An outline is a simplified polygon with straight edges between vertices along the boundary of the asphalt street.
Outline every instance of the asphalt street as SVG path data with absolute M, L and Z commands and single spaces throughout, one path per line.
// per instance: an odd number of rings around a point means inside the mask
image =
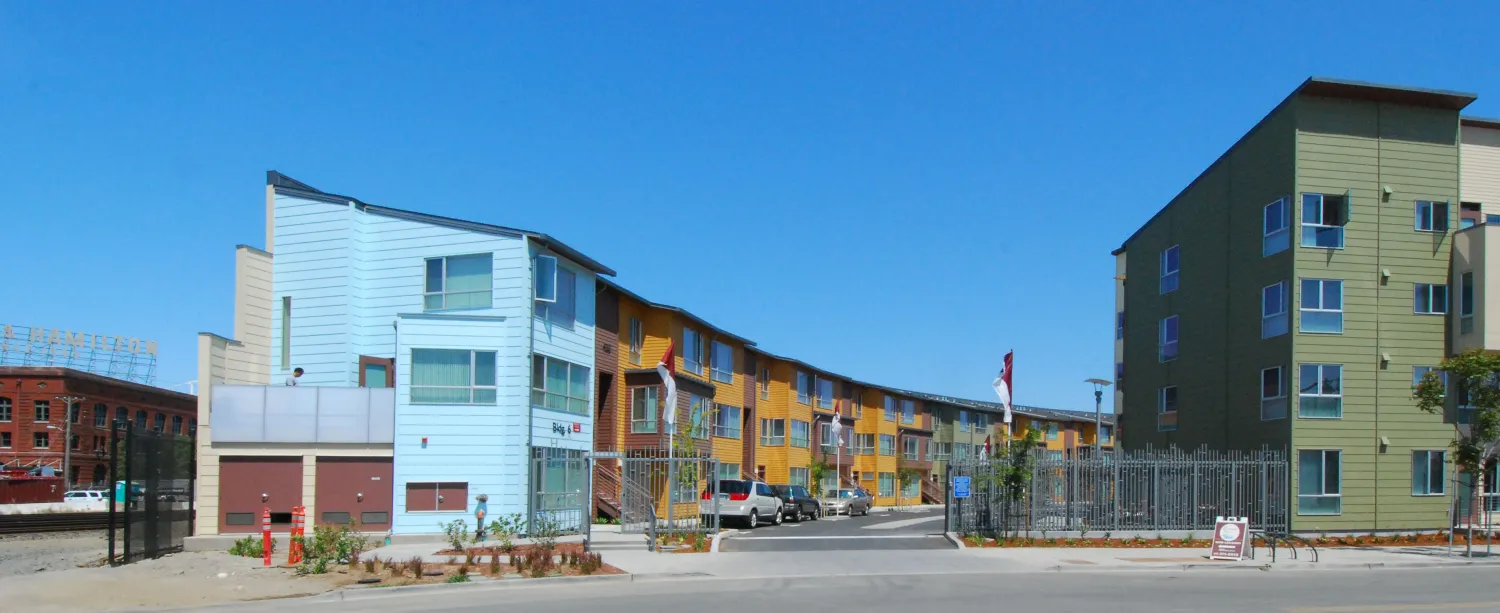
M 943 515 L 940 509 L 915 512 L 879 512 L 864 516 L 829 516 L 815 521 L 785 522 L 779 526 L 764 525 L 754 530 L 742 529 L 722 539 L 720 551 L 727 552 L 873 550 L 949 549 L 954 546 L 942 537 Z
M 394 613 L 436 611 L 452 613 L 494 611 L 498 605 L 534 613 L 571 613 L 579 611 L 649 611 L 653 613 L 763 613 L 768 610 L 883 612 L 1026 610 L 1067 612 L 1154 613 L 1188 612 L 1389 613 L 1443 611 L 1461 613 L 1500 610 L 1500 592 L 1494 588 L 1494 567 L 1347 571 L 1266 572 L 1256 571 L 1207 571 L 1168 573 L 1106 573 L 964 574 L 816 577 L 785 579 L 684 579 L 490 589 L 456 589 L 442 592 L 396 593 L 383 598 L 344 602 L 288 600 L 247 603 L 215 611 L 295 613 L 302 611 Z

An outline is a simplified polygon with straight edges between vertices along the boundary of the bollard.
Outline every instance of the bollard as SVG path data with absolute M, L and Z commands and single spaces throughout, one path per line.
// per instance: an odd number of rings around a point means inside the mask
M 263 508 L 263 527 L 262 531 L 263 543 L 263 563 L 266 568 L 272 565 L 271 558 L 273 545 L 272 544 L 270 517 L 270 508 Z
M 290 542 L 288 558 L 288 564 L 293 565 L 303 562 L 304 546 L 302 539 L 305 533 L 305 506 L 295 506 L 293 510 L 293 521 L 290 534 Z

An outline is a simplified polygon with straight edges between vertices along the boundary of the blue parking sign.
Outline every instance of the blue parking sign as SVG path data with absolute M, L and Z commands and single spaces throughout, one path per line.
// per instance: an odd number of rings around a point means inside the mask
M 966 498 L 970 497 L 970 477 L 966 476 L 955 476 L 953 479 L 953 490 L 955 498 Z

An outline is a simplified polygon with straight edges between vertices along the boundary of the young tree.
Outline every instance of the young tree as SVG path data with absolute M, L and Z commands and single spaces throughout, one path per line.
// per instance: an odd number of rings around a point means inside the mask
M 921 479 L 921 475 L 920 471 L 910 468 L 899 468 L 897 476 L 898 481 L 897 502 L 900 507 L 903 503 L 903 498 L 904 493 L 909 486 Z
M 823 496 L 822 485 L 823 479 L 834 469 L 827 462 L 818 457 L 813 456 L 808 465 L 809 473 L 810 487 L 814 492 L 815 497 L 821 498 Z
M 1030 427 L 1020 436 L 1010 438 L 1008 444 L 998 450 L 990 463 L 991 473 L 976 476 L 976 481 L 982 482 L 986 489 L 997 494 L 1001 504 L 1002 522 L 1001 532 L 1005 532 L 1010 522 L 1011 509 L 1021 504 L 1025 499 L 1032 478 L 1035 461 L 1035 451 L 1041 444 L 1042 428 Z
M 1481 350 L 1473 350 L 1444 360 L 1436 370 L 1426 373 L 1414 389 L 1414 396 L 1420 409 L 1429 413 L 1443 415 L 1447 407 L 1447 387 L 1438 372 L 1444 372 L 1459 394 L 1456 424 L 1457 436 L 1450 446 L 1453 451 L 1453 464 L 1466 475 L 1463 486 L 1467 488 L 1470 500 L 1474 500 L 1479 480 L 1485 466 L 1496 454 L 1496 444 L 1500 439 L 1500 356 L 1488 354 Z M 1473 522 L 1469 521 L 1470 542 L 1472 542 Z

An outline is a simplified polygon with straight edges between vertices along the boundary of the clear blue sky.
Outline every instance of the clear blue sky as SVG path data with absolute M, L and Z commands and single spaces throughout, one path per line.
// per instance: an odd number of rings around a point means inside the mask
M 768 348 L 862 380 L 984 400 L 1006 349 L 1016 349 L 1016 401 L 1055 408 L 1093 408 L 1085 377 L 1112 377 L 1113 249 L 1306 77 L 1315 75 L 1471 91 L 1482 95 L 1469 114 L 1500 116 L 1496 3 L 1360 3 L 1334 9 L 1295 3 L 1245 10 L 1041 3 L 769 3 L 299 3 L 68 4 L 0 3 L 0 255 L 5 259 L 0 321 L 158 339 L 162 344 L 158 383 L 168 385 L 196 378 L 195 332 L 230 333 L 234 244 L 263 245 L 263 174 L 267 168 L 374 203 L 549 232 L 621 272 L 618 281 L 654 300 L 683 306 Z

